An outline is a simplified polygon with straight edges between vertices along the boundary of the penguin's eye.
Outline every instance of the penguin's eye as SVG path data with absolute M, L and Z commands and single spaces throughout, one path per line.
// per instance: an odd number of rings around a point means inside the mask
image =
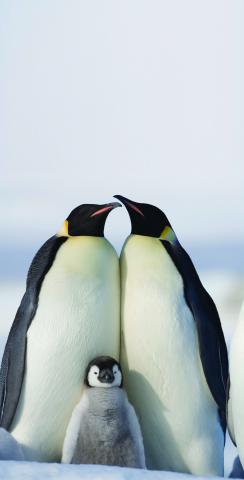
M 97 373 L 99 372 L 94 372 L 95 375 L 99 374 Z

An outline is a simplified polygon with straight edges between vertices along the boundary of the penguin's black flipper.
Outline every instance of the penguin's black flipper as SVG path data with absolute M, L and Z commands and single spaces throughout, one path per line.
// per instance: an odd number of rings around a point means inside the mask
M 201 282 L 194 266 L 189 256 L 177 240 L 173 244 L 166 241 L 162 240 L 164 246 L 174 262 L 183 279 L 184 285 L 184 293 L 186 301 L 193 315 L 197 328 L 201 361 L 206 380 L 213 397 L 219 408 L 221 421 L 224 431 L 226 427 L 226 411 L 227 393 L 228 371 L 228 358 L 226 345 L 217 309 L 212 299 L 203 286 Z
M 30 322 L 33 317 L 32 312 L 33 312 L 30 292 L 26 291 L 24 295 L 9 334 L 5 348 L 1 366 L 0 377 L 0 426 L 6 429 L 8 429 L 11 423 L 18 401 L 21 389 L 23 378 L 25 362 L 26 338 L 26 333 Z
M 8 337 L 3 356 L 0 373 L 0 426 L 7 430 L 11 425 L 19 399 L 24 375 L 25 365 L 26 343 L 26 337 L 27 331 L 35 314 L 38 304 L 38 299 L 41 286 L 43 279 L 51 266 L 58 250 L 67 237 L 58 237 L 55 235 L 45 242 L 35 256 L 30 267 L 27 278 L 26 291 L 17 312 Z
M 201 360 L 206 380 L 214 399 L 219 406 L 221 422 L 224 430 L 226 429 L 226 411 L 227 393 L 228 371 L 228 358 L 226 345 L 217 309 L 212 299 L 200 283 L 199 291 L 196 297 L 193 292 L 189 292 L 187 300 L 197 325 L 198 336 Z

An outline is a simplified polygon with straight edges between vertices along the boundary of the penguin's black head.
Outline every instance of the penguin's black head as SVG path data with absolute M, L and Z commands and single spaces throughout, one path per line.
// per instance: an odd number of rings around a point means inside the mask
M 114 197 L 122 202 L 125 206 L 129 214 L 131 220 L 131 224 L 132 228 L 131 233 L 136 235 L 140 235 L 154 237 L 164 239 L 169 241 L 173 241 L 176 237 L 169 221 L 164 213 L 158 208 L 153 205 L 135 202 L 120 195 L 115 195 Z
M 85 375 L 85 384 L 89 387 L 101 387 L 105 388 L 118 387 L 122 387 L 122 373 L 120 365 L 114 358 L 107 356 L 101 356 L 95 358 L 88 364 Z
M 61 229 L 58 233 L 59 236 L 83 236 L 81 235 L 90 236 L 103 237 L 104 233 L 104 228 L 106 219 L 109 213 L 115 208 L 119 207 L 121 205 L 117 202 L 99 205 L 95 204 L 84 204 L 77 207 L 73 210 L 71 212 L 65 221 Z

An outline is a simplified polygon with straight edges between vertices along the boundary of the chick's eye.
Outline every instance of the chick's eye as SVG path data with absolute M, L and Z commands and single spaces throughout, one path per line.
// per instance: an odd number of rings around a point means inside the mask
M 99 373 L 95 372 L 93 373 L 96 375 Z

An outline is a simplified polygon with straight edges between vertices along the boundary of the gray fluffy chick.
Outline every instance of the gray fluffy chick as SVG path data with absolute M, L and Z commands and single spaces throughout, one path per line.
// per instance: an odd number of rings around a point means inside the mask
M 85 379 L 86 388 L 84 390 L 80 401 L 75 408 L 68 426 L 63 447 L 62 462 L 78 464 L 97 464 L 141 468 L 145 468 L 145 457 L 141 431 L 138 420 L 133 407 L 129 402 L 125 391 L 122 387 L 122 375 L 121 368 L 118 362 L 112 358 L 103 356 L 95 358 L 87 367 Z

